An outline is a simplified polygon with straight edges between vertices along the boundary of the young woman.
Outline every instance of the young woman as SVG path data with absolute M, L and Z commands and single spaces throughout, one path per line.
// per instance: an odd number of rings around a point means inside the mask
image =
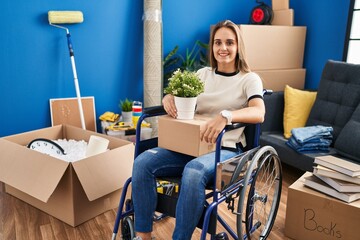
M 198 96 L 196 113 L 212 117 L 201 133 L 201 139 L 207 142 L 215 143 L 218 135 L 226 125 L 235 122 L 256 123 L 264 121 L 265 109 L 262 94 L 263 88 L 261 78 L 256 74 L 251 72 L 245 58 L 245 52 L 240 30 L 233 22 L 227 20 L 217 23 L 211 32 L 210 41 L 211 52 L 209 50 L 210 66 L 198 70 L 199 77 L 205 82 L 205 91 Z M 212 179 L 215 173 L 214 164 L 214 152 L 200 156 L 196 158 L 161 148 L 155 148 L 144 152 L 135 159 L 132 178 L 132 193 L 135 212 L 135 229 L 137 233 L 137 239 L 151 240 L 153 217 L 156 205 L 156 177 L 173 176 L 182 176 L 181 189 L 176 208 L 176 224 L 173 236 L 174 240 L 184 240 L 191 239 L 192 234 L 196 227 L 202 213 L 205 200 L 205 187 Z M 240 153 L 239 145 L 246 146 L 245 137 L 241 128 L 224 134 L 221 153 L 221 161 L 228 159 Z M 170 116 L 177 118 L 173 95 L 166 95 L 162 102 L 165 110 Z

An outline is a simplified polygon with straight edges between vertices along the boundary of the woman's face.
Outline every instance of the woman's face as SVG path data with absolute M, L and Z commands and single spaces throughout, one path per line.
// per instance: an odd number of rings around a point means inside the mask
M 235 59 L 237 55 L 237 50 L 238 52 L 237 46 L 238 46 L 235 33 L 230 29 L 225 27 L 221 27 L 223 28 L 218 29 L 214 36 L 213 54 L 217 62 L 219 72 L 220 71 L 234 71 L 236 70 L 235 65 Z

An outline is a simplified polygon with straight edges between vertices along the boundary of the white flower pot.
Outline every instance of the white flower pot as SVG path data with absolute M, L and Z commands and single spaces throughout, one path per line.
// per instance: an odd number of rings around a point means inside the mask
M 194 118 L 195 110 L 197 99 L 197 97 L 186 98 L 184 97 L 176 97 L 175 95 L 174 99 L 175 101 L 175 105 L 177 109 L 177 119 L 187 120 L 192 119 Z
M 122 121 L 126 123 L 132 123 L 132 118 L 133 114 L 132 111 L 128 112 L 124 112 L 123 110 L 122 115 Z

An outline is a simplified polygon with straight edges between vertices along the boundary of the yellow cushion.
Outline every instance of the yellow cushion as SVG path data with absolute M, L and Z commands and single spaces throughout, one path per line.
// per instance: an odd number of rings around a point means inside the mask
M 284 115 L 283 117 L 284 135 L 285 138 L 291 138 L 291 130 L 294 128 L 304 127 L 305 125 L 316 97 L 317 92 L 312 92 L 303 90 L 299 90 L 286 85 L 284 92 Z

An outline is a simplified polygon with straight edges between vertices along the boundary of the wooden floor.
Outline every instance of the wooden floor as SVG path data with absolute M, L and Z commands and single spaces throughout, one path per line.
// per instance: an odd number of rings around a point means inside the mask
M 111 239 L 113 226 L 115 219 L 116 209 L 107 212 L 75 228 L 74 228 L 39 210 L 15 198 L 4 192 L 4 184 L 0 182 L 0 240 L 93 240 Z M 284 234 L 285 214 L 286 210 L 287 192 L 288 186 L 301 176 L 303 173 L 288 166 L 283 166 L 283 184 L 281 201 L 274 227 L 268 239 L 275 240 L 285 240 L 289 239 Z M 174 219 L 168 218 L 154 223 L 154 230 L 153 234 L 157 240 L 167 240 L 171 239 L 172 230 L 174 226 Z M 230 219 L 235 219 L 230 211 L 224 210 L 226 207 L 220 209 L 220 211 L 225 213 Z M 192 239 L 196 240 L 200 238 L 200 230 L 196 229 Z M 121 239 L 119 233 L 117 239 Z

